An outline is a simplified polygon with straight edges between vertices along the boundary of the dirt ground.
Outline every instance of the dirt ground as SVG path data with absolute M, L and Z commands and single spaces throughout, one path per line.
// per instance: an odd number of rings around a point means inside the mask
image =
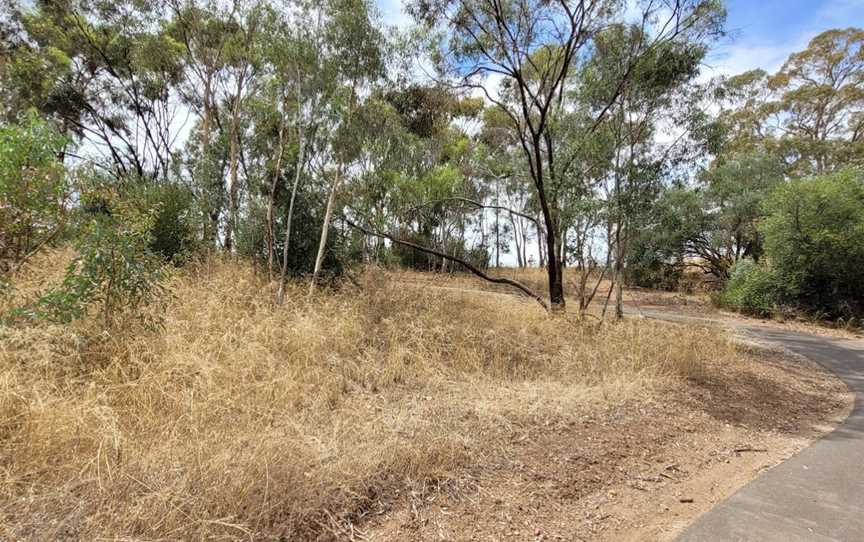
M 768 325 L 784 329 L 829 337 L 855 339 L 864 338 L 864 329 L 857 327 L 831 327 L 825 322 L 801 319 L 770 319 L 751 317 L 719 309 L 711 303 L 708 295 L 703 293 L 691 294 L 684 294 L 673 292 L 662 292 L 643 289 L 628 289 L 624 296 L 625 304 L 636 311 L 643 309 L 658 311 L 669 311 L 690 316 L 710 319 L 729 324 L 760 325 Z
M 349 538 L 383 541 L 410 540 L 639 541 L 670 540 L 699 515 L 765 470 L 783 461 L 841 421 L 851 408 L 851 397 L 841 382 L 810 363 L 767 350 L 758 352 L 762 363 L 732 370 L 718 365 L 696 380 L 681 383 L 659 395 L 591 415 L 572 411 L 554 419 L 524 419 L 500 429 L 501 434 L 483 439 L 501 443 L 457 490 L 436 492 L 425 498 L 407 497 L 401 505 L 368 518 Z

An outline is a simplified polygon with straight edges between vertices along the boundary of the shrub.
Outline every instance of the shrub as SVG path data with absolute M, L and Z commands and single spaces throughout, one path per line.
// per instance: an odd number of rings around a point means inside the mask
M 775 272 L 763 266 L 758 265 L 751 260 L 744 259 L 736 263 L 731 270 L 730 277 L 723 292 L 719 296 L 720 304 L 742 312 L 759 316 L 768 316 L 776 312 L 784 300 L 784 288 L 781 284 L 781 280 Z
M 161 256 L 165 261 L 178 265 L 188 260 L 195 250 L 197 245 L 194 217 L 194 202 L 192 192 L 178 183 L 138 181 L 128 188 L 126 195 L 142 213 L 153 213 L 153 220 L 148 247 L 152 253 Z
M 43 295 L 34 306 L 19 312 L 29 316 L 65 323 L 85 317 L 94 306 L 107 327 L 112 327 L 121 317 L 130 316 L 154 324 L 155 317 L 141 309 L 157 300 L 162 290 L 161 283 L 165 275 L 162 259 L 150 249 L 153 228 L 158 214 L 155 209 L 148 212 L 140 210 L 133 201 L 119 198 L 115 187 L 97 181 L 89 186 L 81 186 L 80 230 L 74 245 L 78 254 L 68 267 L 62 284 Z
M 62 226 L 68 192 L 65 171 L 59 156 L 66 144 L 66 140 L 46 123 L 36 117 L 28 117 L 19 125 L 0 126 L 0 273 L 16 267 L 56 236 Z
M 672 291 L 679 289 L 683 273 L 682 266 L 664 259 L 662 253 L 640 238 L 641 243 L 636 245 L 628 255 L 625 267 L 625 279 L 628 284 L 641 287 Z
M 794 286 L 795 294 L 793 302 L 802 309 L 834 318 L 860 316 L 864 311 L 864 175 L 860 172 L 848 171 L 828 176 L 795 180 L 776 189 L 766 201 L 767 216 L 760 228 L 765 238 L 765 255 L 781 282 Z

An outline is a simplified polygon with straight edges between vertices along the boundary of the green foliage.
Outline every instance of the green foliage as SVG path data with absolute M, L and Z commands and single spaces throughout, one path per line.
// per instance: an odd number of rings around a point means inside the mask
M 766 201 L 767 217 L 759 228 L 765 237 L 765 252 L 770 264 L 783 281 L 795 287 L 795 303 L 803 309 L 818 312 L 831 317 L 848 317 L 864 315 L 864 175 L 859 171 L 847 171 L 833 175 L 794 180 L 776 189 Z
M 153 214 L 153 222 L 150 234 L 151 238 L 148 247 L 149 251 L 160 256 L 167 262 L 179 265 L 185 262 L 193 255 L 199 244 L 196 237 L 193 194 L 186 187 L 172 182 L 157 183 L 144 181 L 138 181 L 125 191 L 125 197 L 129 198 L 141 212 Z
M 315 200 L 315 195 L 301 185 L 297 195 L 292 223 L 288 257 L 288 276 L 301 277 L 312 273 L 325 210 L 323 204 Z M 237 251 L 239 255 L 249 258 L 263 266 L 267 264 L 267 258 L 265 238 L 266 210 L 263 205 L 254 205 L 248 211 L 248 216 L 240 225 L 237 238 Z M 349 263 L 346 253 L 345 240 L 338 229 L 331 229 L 322 265 L 322 273 L 328 277 L 337 277 L 343 273 L 345 265 Z M 284 236 L 287 217 L 287 201 L 278 201 L 275 228 L 276 251 L 278 266 L 282 263 Z
M 864 29 L 832 29 L 815 36 L 804 50 L 792 54 L 777 73 L 769 74 L 762 70 L 754 70 L 722 81 L 715 98 L 722 109 L 718 121 L 723 140 L 719 147 L 723 153 L 762 152 L 782 155 L 792 174 L 798 176 L 835 172 L 851 165 L 860 165 L 864 159 L 864 143 L 860 136 L 862 110 L 864 106 Z
M 626 278 L 629 283 L 642 287 L 676 290 L 682 277 L 687 258 L 699 258 L 695 242 L 703 242 L 708 240 L 702 234 L 710 229 L 708 223 L 710 219 L 706 214 L 703 207 L 703 196 L 698 192 L 681 188 L 674 188 L 665 191 L 652 206 L 644 223 L 645 227 L 633 233 L 627 257 Z
M 651 288 L 670 291 L 678 291 L 683 275 L 683 267 L 676 262 L 662 258 L 662 248 L 643 242 L 637 244 L 627 253 L 626 274 L 625 279 L 628 284 L 646 288 Z
M 28 115 L 20 124 L 0 126 L 0 273 L 26 258 L 58 232 L 62 225 L 68 189 L 64 167 L 59 157 L 68 142 L 49 125 L 34 115 Z
M 152 233 L 158 213 L 154 210 L 144 211 L 137 207 L 134 201 L 119 198 L 115 188 L 101 181 L 96 181 L 82 188 L 81 196 L 82 210 L 80 218 L 80 233 L 74 244 L 78 255 L 68 267 L 62 285 L 46 293 L 33 307 L 20 311 L 25 315 L 65 323 L 86 317 L 94 308 L 108 329 L 127 316 L 152 324 L 158 322 L 158 315 L 145 313 L 144 308 L 159 301 L 164 290 L 162 283 L 165 277 L 165 269 L 161 258 L 151 251 Z
M 700 184 L 692 188 L 669 188 L 652 203 L 648 222 L 651 227 L 635 233 L 632 253 L 628 258 L 628 277 L 638 285 L 648 287 L 672 288 L 684 269 L 689 266 L 712 276 L 719 283 L 729 278 L 730 269 L 739 259 L 748 258 L 758 261 L 763 255 L 763 240 L 757 226 L 765 215 L 763 204 L 770 191 L 783 181 L 783 166 L 776 157 L 759 154 L 729 156 L 718 159 L 702 177 Z
M 748 259 L 744 259 L 735 264 L 731 270 L 730 277 L 723 292 L 717 297 L 721 305 L 749 314 L 760 316 L 770 316 L 778 311 L 786 298 L 790 295 L 789 286 L 784 284 L 782 279 L 775 271 L 759 265 Z

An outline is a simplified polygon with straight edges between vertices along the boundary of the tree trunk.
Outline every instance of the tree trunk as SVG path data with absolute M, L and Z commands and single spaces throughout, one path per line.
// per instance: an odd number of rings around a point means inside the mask
M 230 185 L 228 192 L 228 223 L 226 228 L 225 243 L 225 249 L 229 254 L 233 252 L 234 246 L 234 236 L 236 227 L 239 204 L 238 200 L 239 192 L 238 179 L 239 157 L 239 120 L 241 96 L 243 88 L 243 77 L 238 77 L 236 93 L 232 110 L 229 164 Z
M 546 262 L 544 253 L 545 253 L 542 233 L 542 229 L 538 220 L 535 224 L 537 233 L 538 247 L 538 260 L 540 268 L 545 267 Z
M 569 228 L 565 227 L 561 229 L 560 237 L 559 256 L 559 260 L 561 263 L 562 269 L 567 267 L 566 249 L 567 235 L 568 229 Z
M 520 233 L 515 219 L 511 213 L 510 217 L 511 223 L 513 228 L 515 248 L 516 248 L 517 264 L 520 269 L 524 267 L 523 262 L 521 249 L 520 242 Z
M 213 112 L 212 99 L 212 79 L 209 73 L 204 82 L 201 143 L 201 161 L 204 167 L 203 175 L 199 172 L 199 180 L 202 184 L 202 190 L 209 190 L 207 187 L 212 180 L 211 163 L 210 136 Z M 203 211 L 203 240 L 212 247 L 216 247 L 218 238 L 218 224 L 219 210 L 215 209 L 215 204 L 212 193 L 206 193 L 205 197 L 210 203 Z
M 565 311 L 565 303 L 563 283 L 563 274 L 561 265 L 557 257 L 556 241 L 554 230 L 550 228 L 546 233 L 547 251 L 548 258 L 547 265 L 547 271 L 549 287 L 550 301 L 550 307 L 553 312 Z
M 281 269 L 280 284 L 276 300 L 278 305 L 283 304 L 286 283 L 287 279 L 289 247 L 292 221 L 295 202 L 300 179 L 305 159 L 305 150 L 302 130 L 298 135 L 298 152 L 295 167 L 295 175 L 289 205 L 288 215 L 286 221 L 285 232 L 283 244 L 282 264 Z
M 316 285 L 320 272 L 324 256 L 332 213 L 339 184 L 341 180 L 342 174 L 340 165 L 330 191 L 327 203 L 320 241 L 312 277 L 309 290 L 310 298 L 314 293 Z
M 285 131 L 284 120 L 280 122 L 278 152 L 275 169 L 270 188 L 266 220 L 267 234 L 268 270 L 268 281 L 273 282 L 273 273 L 275 254 L 275 242 L 274 215 L 275 198 L 278 181 L 280 177 L 282 161 L 284 150 L 284 129 Z
M 229 164 L 230 172 L 230 184 L 228 192 L 228 221 L 226 226 L 225 241 L 224 245 L 227 253 L 233 253 L 233 248 L 234 232 L 236 225 L 236 215 L 238 206 L 237 201 L 238 193 L 237 189 L 238 175 L 239 150 L 237 145 L 236 138 L 232 136 L 230 146 L 230 160 Z
M 616 236 L 615 278 L 615 314 L 616 320 L 622 320 L 624 315 L 623 310 L 623 275 L 624 267 L 623 262 L 624 254 L 623 241 L 621 233 L 622 226 L 619 221 L 616 230 Z
M 500 204 L 499 199 L 499 184 L 500 180 L 496 176 L 496 195 L 495 206 L 496 204 L 495 213 L 495 248 L 496 268 L 500 268 L 500 245 L 499 222 L 499 208 Z

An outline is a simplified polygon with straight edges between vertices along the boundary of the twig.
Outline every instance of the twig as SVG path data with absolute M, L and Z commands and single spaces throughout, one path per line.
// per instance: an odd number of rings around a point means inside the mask
M 743 448 L 737 448 L 733 450 L 735 453 L 752 452 L 761 453 L 768 452 L 768 450 L 764 448 L 763 448 L 741 447 Z

